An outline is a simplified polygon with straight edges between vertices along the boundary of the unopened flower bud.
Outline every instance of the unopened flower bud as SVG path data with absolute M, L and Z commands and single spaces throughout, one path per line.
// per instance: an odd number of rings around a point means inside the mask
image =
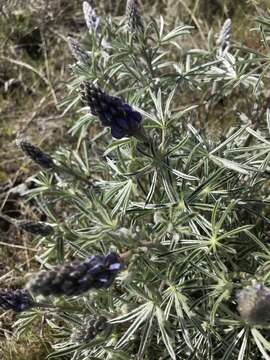
M 19 144 L 24 153 L 40 166 L 46 169 L 51 169 L 55 167 L 54 161 L 53 160 L 51 156 L 43 152 L 40 148 L 25 141 L 20 141 Z
M 88 2 L 84 1 L 83 4 L 83 11 L 86 24 L 90 33 L 95 32 L 96 32 L 100 22 L 100 17 L 97 16 L 95 11 Z
M 76 60 L 83 63 L 87 63 L 88 62 L 90 58 L 89 55 L 86 50 L 83 49 L 80 44 L 77 40 L 69 36 L 68 39 L 68 44 L 72 53 L 72 54 L 75 59 Z
M 221 29 L 219 36 L 217 40 L 217 45 L 218 45 L 221 52 L 222 54 L 229 46 L 230 39 L 232 26 L 231 20 L 229 17 L 224 23 Z
M 54 231 L 53 227 L 51 225 L 44 222 L 38 222 L 23 220 L 18 223 L 19 228 L 20 228 L 30 233 L 37 235 L 47 236 L 52 234 Z

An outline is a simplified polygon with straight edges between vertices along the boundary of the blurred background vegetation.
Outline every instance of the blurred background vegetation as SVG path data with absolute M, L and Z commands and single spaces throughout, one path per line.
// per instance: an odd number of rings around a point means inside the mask
M 76 112 L 59 107 L 59 102 L 69 93 L 66 84 L 71 75 L 69 67 L 71 56 L 67 43 L 68 34 L 82 34 L 86 31 L 82 11 L 82 0 L 1 0 L 0 5 L 0 180 L 0 211 L 4 211 L 11 216 L 18 217 L 22 214 L 41 221 L 39 212 L 30 202 L 26 203 L 20 196 L 20 185 L 33 173 L 29 163 L 18 149 L 15 142 L 18 136 L 26 137 L 45 150 L 53 151 L 59 143 L 71 143 L 72 139 L 67 130 L 77 117 Z M 255 32 L 250 31 L 255 25 L 255 18 L 270 11 L 270 0 L 139 0 L 142 14 L 155 16 L 161 13 L 170 27 L 181 24 L 193 25 L 195 29 L 192 47 L 207 47 L 207 38 L 211 28 L 217 33 L 227 16 L 232 19 L 233 29 L 232 41 L 256 49 L 260 48 L 260 40 Z M 18 282 L 23 279 L 24 274 L 35 267 L 35 249 L 31 244 L 31 237 L 0 219 L 0 286 Z M 0 358 L 4 360 L 45 359 L 50 345 L 50 334 L 43 329 L 42 338 L 36 328 L 30 336 L 17 341 L 12 336 L 13 315 L 0 314 Z M 120 17 L 125 13 L 125 0 L 90 0 L 91 5 L 96 8 L 99 15 L 105 13 Z

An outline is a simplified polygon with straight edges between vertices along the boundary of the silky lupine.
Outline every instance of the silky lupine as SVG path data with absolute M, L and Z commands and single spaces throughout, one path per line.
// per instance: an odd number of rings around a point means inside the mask
M 80 44 L 77 40 L 70 36 L 68 38 L 68 43 L 73 56 L 75 59 L 76 60 L 83 63 L 87 63 L 89 61 L 90 57 L 86 50 L 83 49 Z
M 136 111 L 128 104 L 124 102 L 121 98 L 109 95 L 96 86 L 86 81 L 82 87 L 81 97 L 84 103 L 90 107 L 90 112 L 99 118 L 103 126 L 109 126 L 113 137 L 120 139 L 126 136 L 133 136 L 139 138 L 144 138 L 143 130 L 141 125 L 142 117 L 140 113 Z
M 138 5 L 136 0 L 127 0 L 126 11 L 126 15 L 129 28 L 132 32 L 143 32 L 144 30 L 143 20 L 140 14 L 138 9 Z
M 40 166 L 45 169 L 51 169 L 55 167 L 55 166 L 54 162 L 51 156 L 43 152 L 40 148 L 25 141 L 19 141 L 19 145 L 24 153 Z
M 70 263 L 56 266 L 53 270 L 47 271 L 42 271 L 33 276 L 28 285 L 28 288 L 34 293 L 46 296 L 51 295 L 61 296 L 59 295 L 67 295 L 69 296 L 81 294 L 91 289 L 95 289 L 108 288 L 113 282 L 117 274 L 123 267 L 120 257 L 117 253 L 111 252 L 105 256 L 99 255 L 95 255 L 83 260 L 76 260 Z
M 100 17 L 97 16 L 95 11 L 88 2 L 84 1 L 83 4 L 83 11 L 86 24 L 88 29 L 90 33 L 95 32 L 96 32 L 100 22 Z
M 73 332 L 71 337 L 72 341 L 77 342 L 82 342 L 89 341 L 93 339 L 99 334 L 105 330 L 107 326 L 107 321 L 106 317 L 102 316 L 97 316 L 91 315 L 84 320 L 83 324 L 80 328 L 76 328 Z
M 5 310 L 12 310 L 16 312 L 18 312 L 32 308 L 35 304 L 35 303 L 27 289 L 14 289 L 16 290 L 8 289 L 0 289 L 0 308 L 2 308 Z
M 255 283 L 250 286 L 241 290 L 237 293 L 238 305 L 238 310 L 242 318 L 252 325 L 258 324 L 262 325 L 270 321 L 270 288 L 265 287 L 262 283 Z
M 56 216 L 54 227 L 56 234 L 61 233 L 61 240 L 57 235 L 43 240 L 38 259 L 45 267 L 66 256 L 114 247 L 121 249 L 121 260 L 125 260 L 128 268 L 118 276 L 118 287 L 111 284 L 122 267 L 120 259 L 104 264 L 104 257 L 96 256 L 36 274 L 28 285 L 30 289 L 44 295 L 82 295 L 75 298 L 66 297 L 38 305 L 48 318 L 47 327 L 52 327 L 52 358 L 65 356 L 70 359 L 101 358 L 180 359 L 196 357 L 201 360 L 213 357 L 217 359 L 259 359 L 268 352 L 268 289 L 261 284 L 241 290 L 236 300 L 233 290 L 252 277 L 267 280 L 269 271 L 267 210 L 269 195 L 266 190 L 269 182 L 269 156 L 268 145 L 270 122 L 266 88 L 268 70 L 263 40 L 259 52 L 240 46 L 229 48 L 231 21 L 225 23 L 216 49 L 212 45 L 212 32 L 208 33 L 209 45 L 202 48 L 190 36 L 191 27 L 179 24 L 174 28 L 170 18 L 146 18 L 144 32 L 137 31 L 135 1 L 128 1 L 130 27 L 127 34 L 123 21 L 113 17 L 87 39 L 89 54 L 95 58 L 82 66 L 73 66 L 70 97 L 66 100 L 67 110 L 73 108 L 77 100 L 76 92 L 80 83 L 86 80 L 92 81 L 83 89 L 83 97 L 91 112 L 118 137 L 137 136 L 142 130 L 141 115 L 131 121 L 132 107 L 120 99 L 106 94 L 126 94 L 142 107 L 149 142 L 139 143 L 133 139 L 112 142 L 100 127 L 91 128 L 93 117 L 84 114 L 78 119 L 76 114 L 71 131 L 73 135 L 73 150 L 65 148 L 56 153 L 54 176 L 36 175 L 39 186 L 32 190 L 31 199 L 36 196 L 41 209 Z M 98 327 L 94 319 L 82 320 L 90 313 L 107 315 L 109 320 Z M 37 313 L 31 311 L 22 318 L 31 329 Z M 80 326 L 72 338 L 80 344 L 72 344 L 69 331 L 81 317 Z M 111 43 L 107 53 L 101 46 L 104 38 Z M 265 19 L 260 26 L 262 35 L 268 35 Z M 108 84 L 100 90 L 91 84 Z M 110 166 L 99 158 L 105 154 Z M 87 292 L 100 287 L 105 290 Z
M 24 220 L 19 222 L 18 223 L 18 227 L 30 233 L 38 235 L 47 236 L 53 234 L 54 230 L 52 226 L 51 225 L 44 222 L 34 221 L 30 221 Z

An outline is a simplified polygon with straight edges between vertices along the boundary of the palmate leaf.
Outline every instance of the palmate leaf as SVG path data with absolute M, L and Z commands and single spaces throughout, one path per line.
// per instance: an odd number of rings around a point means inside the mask
M 128 329 L 118 342 L 116 345 L 116 349 L 121 347 L 126 343 L 128 342 L 130 338 L 140 327 L 144 322 L 149 321 L 149 320 L 152 316 L 155 306 L 153 302 L 149 302 L 143 304 L 127 315 L 121 316 L 110 321 L 112 323 L 119 323 L 129 321 L 132 319 L 134 320 Z
M 249 125 L 247 125 L 242 127 L 234 133 L 219 145 L 214 149 L 210 152 L 210 155 L 212 155 L 217 152 L 218 152 L 222 149 L 227 147 L 227 145 L 231 143 L 243 134 L 246 129 Z M 233 150 L 237 150 L 239 148 L 237 148 Z
M 169 149 L 167 153 L 165 153 L 164 157 L 169 157 L 169 155 L 173 154 L 178 150 L 179 150 L 183 147 L 184 147 L 187 142 L 189 138 L 189 136 L 184 136 L 182 140 L 179 141 L 176 145 Z
M 179 26 L 177 27 L 167 34 L 161 39 L 161 43 L 165 44 L 165 43 L 169 42 L 178 37 L 181 36 L 190 34 L 190 31 L 194 29 L 194 27 L 192 26 Z
M 39 321 L 40 323 L 42 320 L 42 316 L 43 316 L 41 312 L 33 310 L 21 314 L 19 320 L 18 318 L 16 322 L 14 322 L 13 326 L 15 330 L 15 335 L 19 337 L 20 336 L 26 332 L 26 334 L 29 330 L 29 325 L 32 327 L 35 323 Z
M 145 205 L 146 205 L 151 201 L 155 191 L 157 184 L 158 172 L 155 170 L 153 174 L 150 188 L 145 201 Z
M 157 95 L 157 97 L 151 90 L 150 93 L 151 97 L 153 101 L 155 108 L 155 112 L 162 125 L 164 125 L 164 115 L 162 102 L 162 98 L 161 89 L 159 89 Z
M 56 349 L 56 350 L 49 355 L 48 355 L 47 359 L 52 359 L 63 358 L 66 356 L 71 356 L 78 351 L 82 351 L 87 346 L 84 344 L 76 344 L 72 343 L 68 342 L 70 343 L 65 343 L 57 344 Z
M 176 203 L 177 201 L 177 195 L 174 188 L 172 177 L 171 177 L 169 172 L 166 169 L 160 168 L 159 174 L 161 177 L 164 188 L 170 202 L 172 203 Z
M 133 187 L 133 183 L 132 179 L 131 179 L 126 182 L 126 183 L 118 193 L 115 197 L 115 201 L 117 201 L 117 202 L 113 209 L 112 214 L 113 215 L 115 215 L 120 209 L 122 213 L 125 213 L 127 208 L 129 204 L 129 200 Z
M 227 340 L 226 338 L 226 343 L 221 345 L 225 345 L 224 348 L 224 353 L 222 358 L 220 359 L 224 360 L 228 360 L 232 359 L 233 354 L 239 342 L 243 337 L 245 333 L 245 329 L 243 328 L 240 332 L 234 331 L 231 333 L 229 338 Z
M 261 334 L 256 328 L 252 328 L 251 331 L 251 333 L 255 342 L 259 349 L 263 357 L 263 359 L 268 360 L 270 360 L 270 357 L 266 350 L 270 351 L 270 344 Z
M 106 352 L 110 355 L 105 359 L 112 360 L 130 360 L 130 355 L 126 352 L 128 351 L 121 350 L 111 349 L 107 347 L 106 348 Z M 100 360 L 104 359 L 104 357 L 99 357 Z M 84 359 L 87 360 L 88 358 L 88 357 Z M 92 360 L 92 358 L 90 359 Z
M 210 158 L 213 162 L 214 162 L 219 166 L 224 167 L 230 170 L 232 170 L 245 175 L 249 175 L 250 171 L 258 171 L 257 169 L 252 167 L 246 166 L 242 164 L 237 163 L 233 161 L 215 156 L 211 155 Z
M 237 360 L 243 360 L 245 359 L 245 355 L 248 343 L 249 335 L 249 330 L 250 332 L 249 328 L 246 328 L 246 329 L 243 339 L 241 347 L 239 351 L 238 357 Z
M 77 121 L 74 125 L 69 131 L 70 132 L 72 136 L 74 136 L 78 133 L 82 131 L 82 129 L 83 129 L 87 130 L 89 126 L 91 126 L 94 121 L 95 120 L 93 116 L 89 114 L 86 114 L 82 116 L 79 121 Z
M 153 323 L 154 318 L 151 313 L 151 315 L 149 321 L 147 321 L 143 328 L 142 333 L 140 345 L 138 352 L 138 357 L 143 357 L 143 356 L 150 344 L 151 339 L 153 336 L 153 330 L 152 332 L 153 325 L 154 321 Z
M 164 305 L 167 301 L 166 307 L 164 312 L 165 314 L 166 320 L 168 320 L 169 316 L 174 313 L 172 308 L 174 307 L 177 315 L 177 320 L 180 326 L 181 332 L 180 336 L 184 336 L 183 337 L 187 345 L 190 350 L 194 350 L 191 337 L 188 329 L 184 314 L 192 321 L 192 315 L 190 310 L 188 306 L 188 299 L 181 292 L 181 287 L 177 288 L 171 285 L 164 293 Z
M 166 329 L 164 313 L 160 307 L 156 307 L 156 315 L 159 327 L 164 345 L 165 345 L 168 352 L 171 358 L 171 359 L 176 360 L 176 357 L 173 346 L 172 341 Z

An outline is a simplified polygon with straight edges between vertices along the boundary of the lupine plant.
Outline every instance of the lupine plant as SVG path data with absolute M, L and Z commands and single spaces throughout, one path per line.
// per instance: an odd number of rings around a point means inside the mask
M 172 29 L 161 17 L 155 19 L 142 16 L 135 0 L 128 0 L 126 14 L 122 19 L 100 17 L 90 4 L 84 2 L 83 9 L 86 23 L 85 34 L 74 34 L 67 39 L 74 58 L 68 96 L 62 103 L 67 109 L 76 108 L 78 113 L 70 132 L 77 141 L 73 148 L 60 146 L 55 154 L 49 155 L 27 141 L 21 140 L 20 145 L 25 154 L 43 168 L 33 179 L 34 186 L 28 193 L 28 199 L 34 199 L 47 218 L 43 232 L 42 223 L 33 228 L 41 230 L 38 236 L 40 271 L 29 276 L 25 291 L 35 297 L 27 306 L 15 306 L 10 294 L 12 310 L 32 308 L 20 314 L 15 325 L 18 334 L 45 323 L 55 337 L 49 359 L 94 359 L 270 359 L 269 333 L 270 295 L 269 285 L 270 253 L 269 237 L 270 119 L 270 100 L 267 88 L 269 81 L 269 45 L 270 17 L 254 19 L 256 34 L 262 45 L 255 51 L 233 41 L 233 22 L 228 18 L 218 33 L 209 32 L 208 43 L 194 49 L 195 28 L 181 24 Z M 0 306 L 8 296 L 4 290 L 0 295 Z

